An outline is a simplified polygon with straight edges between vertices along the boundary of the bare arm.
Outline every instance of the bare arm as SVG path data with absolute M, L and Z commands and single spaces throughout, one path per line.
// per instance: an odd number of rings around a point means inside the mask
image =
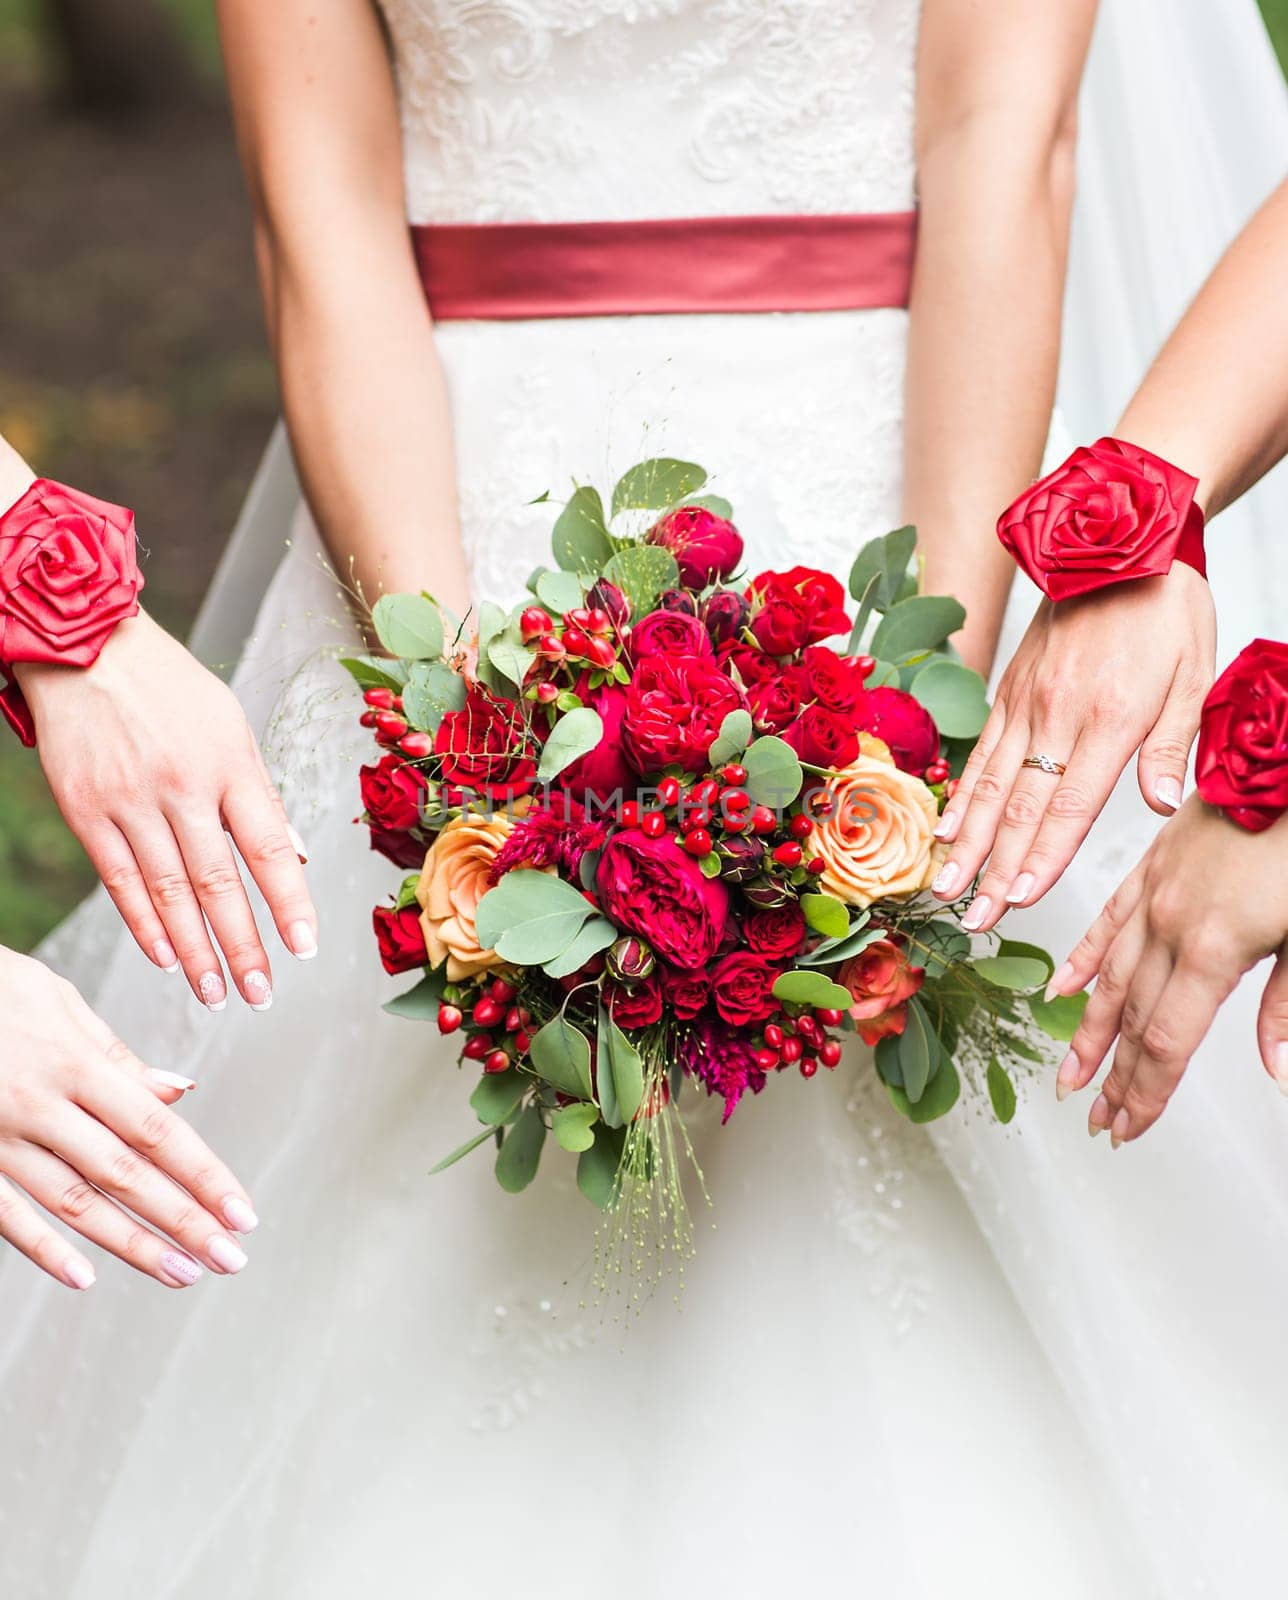
M 239 142 L 255 212 L 261 279 L 292 442 L 306 492 L 338 573 L 357 577 L 370 601 L 383 589 L 419 589 L 432 579 L 437 596 L 461 611 L 468 603 L 468 585 L 458 529 L 450 424 L 445 389 L 407 230 L 395 89 L 383 34 L 371 0 L 335 0 L 322 7 L 310 0 L 218 0 L 218 13 Z
M 1076 100 L 1096 9 L 1095 0 L 991 0 L 925 0 L 919 45 L 916 126 L 920 227 L 912 297 L 906 399 L 905 515 L 920 529 L 929 591 L 960 595 L 969 613 L 960 644 L 968 663 L 985 672 L 991 662 L 1014 568 L 992 533 L 999 511 L 1038 473 L 1049 425 L 1058 367 L 1061 311 L 1074 181 Z

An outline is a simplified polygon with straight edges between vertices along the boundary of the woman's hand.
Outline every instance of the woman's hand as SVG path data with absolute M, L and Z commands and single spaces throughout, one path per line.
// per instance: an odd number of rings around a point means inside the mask
M 167 1108 L 193 1085 L 187 1080 L 143 1066 L 86 1005 L 75 989 L 29 958 L 0 949 L 0 1236 L 60 1282 L 81 1290 L 96 1279 L 91 1263 L 45 1220 L 20 1190 L 83 1236 L 170 1288 L 185 1288 L 201 1277 L 200 1261 L 222 1275 L 239 1271 L 248 1259 L 229 1231 L 250 1233 L 257 1221 L 245 1190 L 182 1119 Z
M 999 684 L 994 708 L 936 832 L 954 845 L 933 886 L 939 899 L 956 900 L 989 861 L 963 924 L 972 931 L 991 928 L 1010 905 L 1031 905 L 1050 889 L 1073 858 L 1133 753 L 1139 750 L 1139 784 L 1147 805 L 1167 816 L 1180 805 L 1187 758 L 1214 670 L 1215 614 L 1209 586 L 1189 567 L 1178 563 L 1166 577 L 1133 580 L 1057 606 L 1044 599 Z M 1062 777 L 1021 765 L 1027 757 L 1044 754 L 1067 766 Z
M 317 922 L 301 866 L 303 852 L 276 795 L 242 710 L 231 692 L 143 612 L 116 628 L 95 665 L 85 670 L 56 666 L 19 666 L 18 677 L 37 724 L 39 756 L 55 799 L 146 956 L 164 970 L 182 967 L 195 994 L 210 1010 L 223 1010 L 228 989 L 210 932 L 227 959 L 236 987 L 250 1006 L 262 1010 L 272 1002 L 271 969 L 227 835 L 236 845 L 265 898 L 285 944 L 301 960 L 316 954 Z
M 1097 985 L 1056 1081 L 1059 1097 L 1089 1084 L 1117 1037 L 1113 1066 L 1090 1110 L 1089 1130 L 1093 1135 L 1109 1127 L 1114 1147 L 1145 1132 L 1161 1114 L 1219 1008 L 1244 973 L 1268 954 L 1279 954 L 1262 998 L 1258 1029 L 1260 1053 L 1266 1069 L 1288 1093 L 1288 818 L 1257 835 L 1238 828 L 1193 795 L 1161 833 L 1053 980 L 1049 993 L 1075 993 L 1098 975 Z

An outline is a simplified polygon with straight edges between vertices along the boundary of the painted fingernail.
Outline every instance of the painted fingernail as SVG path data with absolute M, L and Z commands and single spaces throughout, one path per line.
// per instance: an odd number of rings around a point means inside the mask
M 1124 1107 L 1119 1109 L 1113 1121 L 1111 1129 L 1111 1147 L 1116 1150 L 1124 1142 L 1129 1128 L 1130 1120 L 1128 1110 Z
M 959 815 L 953 812 L 945 812 L 940 818 L 934 829 L 934 838 L 941 840 L 950 841 L 956 837 L 960 824 Z
M 294 955 L 301 960 L 312 960 L 318 953 L 317 941 L 312 929 L 308 923 L 301 921 L 291 926 L 288 932 L 288 945 Z
M 309 854 L 306 845 L 297 831 L 289 822 L 287 826 L 288 835 L 301 865 L 308 864 Z
M 96 1273 L 88 1260 L 79 1256 L 72 1256 L 64 1263 L 63 1272 L 64 1281 L 73 1288 L 79 1290 L 86 1290 L 93 1286 L 96 1281 Z
M 259 1226 L 259 1220 L 255 1212 L 245 1201 L 235 1196 L 229 1196 L 223 1202 L 222 1213 L 229 1227 L 239 1234 L 245 1235 L 254 1231 Z
M 979 895 L 971 903 L 962 919 L 962 927 L 967 931 L 978 931 L 990 914 L 992 909 L 992 902 L 990 897 L 986 895 Z
M 1182 786 L 1175 778 L 1164 778 L 1159 780 L 1155 787 L 1155 796 L 1160 803 L 1174 811 L 1179 808 L 1182 802 Z
M 147 1068 L 146 1075 L 149 1081 L 161 1087 L 178 1090 L 185 1093 L 194 1090 L 197 1086 L 195 1081 L 175 1073 L 163 1069 Z
M 932 882 L 932 892 L 939 896 L 948 896 L 952 894 L 959 880 L 961 870 L 955 862 L 947 862 L 940 870 Z
M 1075 1053 L 1070 1051 L 1063 1060 L 1058 1070 L 1056 1081 L 1056 1095 L 1058 1101 L 1064 1101 L 1077 1086 L 1077 1080 L 1080 1074 L 1080 1063 Z
M 1278 1043 L 1274 1051 L 1275 1077 L 1281 1091 L 1288 1097 L 1288 1040 Z
M 210 1260 L 222 1271 L 230 1274 L 239 1272 L 248 1264 L 248 1256 L 232 1240 L 218 1234 L 208 1241 L 207 1250 Z
M 1088 1118 L 1088 1131 L 1092 1138 L 1105 1131 L 1110 1121 L 1110 1110 L 1108 1101 L 1104 1094 L 1100 1094 L 1091 1107 Z
M 227 1000 L 225 983 L 221 975 L 214 972 L 209 972 L 199 977 L 198 990 L 202 1004 L 211 1012 L 219 1012 L 225 1009 Z
M 157 940 L 153 947 L 153 954 L 157 965 L 169 975 L 179 971 L 180 965 L 176 952 L 167 939 Z
M 163 1271 L 177 1286 L 186 1287 L 196 1283 L 203 1275 L 201 1267 L 193 1260 L 176 1252 L 165 1252 L 161 1258 L 160 1264 Z
M 1006 901 L 1010 904 L 1018 904 L 1026 900 L 1034 889 L 1036 880 L 1034 874 L 1027 872 L 1023 872 L 1014 881 L 1006 893 Z
M 259 1012 L 267 1011 L 272 1005 L 272 990 L 270 980 L 264 972 L 256 970 L 247 974 L 243 979 L 243 993 L 252 1010 Z
M 1075 972 L 1071 963 L 1066 961 L 1053 975 L 1044 992 L 1044 1001 L 1049 1004 L 1054 998 L 1064 995 L 1066 986 L 1075 978 Z

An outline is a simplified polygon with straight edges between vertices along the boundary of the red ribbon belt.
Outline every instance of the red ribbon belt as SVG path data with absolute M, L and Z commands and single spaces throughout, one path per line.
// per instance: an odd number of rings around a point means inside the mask
M 901 308 L 908 306 L 916 235 L 916 212 L 882 214 L 714 217 L 605 222 L 442 224 L 413 226 L 412 239 L 429 306 L 435 320 L 495 320 L 677 313 L 749 313 Z

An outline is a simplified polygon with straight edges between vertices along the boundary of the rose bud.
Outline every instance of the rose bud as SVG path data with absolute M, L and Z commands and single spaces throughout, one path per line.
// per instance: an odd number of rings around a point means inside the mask
M 672 588 L 662 592 L 657 601 L 656 609 L 697 617 L 698 608 L 697 601 L 693 595 L 684 589 Z
M 640 939 L 628 936 L 618 939 L 608 950 L 606 960 L 607 971 L 615 978 L 627 984 L 642 980 L 651 974 L 655 966 L 655 958 L 651 949 Z
M 764 879 L 744 886 L 743 891 L 745 898 L 753 905 L 760 909 L 773 909 L 789 903 L 796 898 L 790 886 L 774 879 Z M 744 842 L 739 839 L 730 842 Z
M 701 589 L 716 580 L 727 577 L 737 568 L 743 557 L 743 540 L 733 524 L 703 506 L 679 506 L 661 518 L 644 536 L 645 543 L 669 549 L 675 557 L 680 569 L 681 582 L 686 588 Z
M 737 835 L 723 837 L 716 845 L 716 853 L 721 861 L 721 877 L 728 882 L 739 884 L 747 882 L 759 873 L 764 854 L 764 846 L 755 838 Z
M 592 587 L 586 596 L 588 608 L 602 610 L 616 629 L 623 629 L 629 621 L 631 610 L 629 601 L 623 591 L 609 581 L 601 578 Z M 599 628 L 592 628 L 597 633 Z
M 745 597 L 732 590 L 719 590 L 703 601 L 700 611 L 700 617 L 714 644 L 721 644 L 736 637 L 746 623 L 750 608 Z

